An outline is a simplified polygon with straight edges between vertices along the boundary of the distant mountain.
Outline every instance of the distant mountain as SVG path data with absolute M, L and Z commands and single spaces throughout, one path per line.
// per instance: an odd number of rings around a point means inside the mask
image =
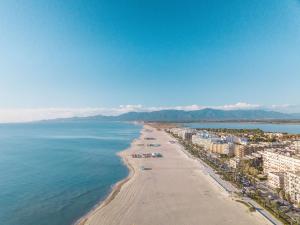
M 130 112 L 116 116 L 102 116 L 102 115 L 90 117 L 78 118 L 72 118 L 72 120 L 87 120 L 114 121 L 146 121 L 175 122 L 186 122 L 209 121 L 218 121 L 249 120 L 289 120 L 300 119 L 300 114 L 289 114 L 272 111 L 258 110 L 223 110 L 211 109 L 207 108 L 207 109 L 193 111 L 173 110 L 164 110 L 148 112 Z
M 294 119 L 294 116 L 287 114 L 272 111 L 256 110 L 226 110 L 206 109 L 201 110 L 192 111 L 172 110 L 165 110 L 149 112 L 130 112 L 121 115 L 115 118 L 121 120 L 126 120 L 131 121 L 135 120 L 150 121 L 166 121 L 170 122 L 189 121 L 189 122 L 205 120 L 205 121 L 228 120 L 259 120 Z

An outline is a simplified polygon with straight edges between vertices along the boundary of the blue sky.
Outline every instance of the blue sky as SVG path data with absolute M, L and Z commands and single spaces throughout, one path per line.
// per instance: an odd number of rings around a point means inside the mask
M 64 107 L 75 108 L 97 107 L 112 108 L 121 105 L 142 105 L 146 107 L 198 105 L 205 106 L 219 106 L 241 102 L 257 105 L 300 105 L 300 0 L 235 0 L 229 1 L 221 0 L 173 1 L 159 0 L 141 0 L 63 1 L 56 0 L 48 1 L 11 1 L 0 1 L 0 109 L 27 108 L 60 108 Z

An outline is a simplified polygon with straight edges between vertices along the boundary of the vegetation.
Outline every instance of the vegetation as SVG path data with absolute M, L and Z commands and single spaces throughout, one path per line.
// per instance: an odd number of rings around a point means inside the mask
M 206 152 L 203 147 L 197 146 L 183 140 L 179 137 L 171 133 L 169 134 L 173 135 L 185 148 L 185 149 L 195 157 L 199 158 L 211 167 L 226 180 L 230 182 L 239 188 L 243 188 L 243 180 L 247 179 L 251 184 L 255 184 L 257 179 L 262 171 L 262 166 L 253 161 L 242 161 L 241 165 L 235 170 L 224 170 L 223 166 L 225 162 L 220 158 L 214 158 L 210 156 Z M 249 193 L 248 196 L 253 199 L 259 204 L 275 216 L 285 224 L 291 224 L 300 225 L 297 221 L 292 220 L 280 207 L 280 203 L 275 200 L 271 200 L 267 197 L 264 197 L 260 190 L 256 189 L 255 191 Z M 290 201 L 290 196 L 282 190 L 278 189 L 277 191 L 278 195 L 284 196 L 287 201 Z M 252 206 L 243 201 L 237 200 L 239 202 L 247 206 L 251 212 L 255 211 L 255 207 Z M 240 178 L 243 177 L 243 179 Z

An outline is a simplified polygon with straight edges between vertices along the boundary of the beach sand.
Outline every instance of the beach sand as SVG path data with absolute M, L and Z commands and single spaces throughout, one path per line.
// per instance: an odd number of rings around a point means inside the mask
M 237 202 L 225 191 L 200 169 L 200 163 L 187 156 L 181 149 L 181 147 L 178 143 L 173 144 L 169 142 L 172 138 L 166 133 L 145 125 L 141 133 L 141 137 L 133 142 L 130 148 L 120 153 L 120 155 L 131 171 L 129 177 L 116 185 L 108 198 L 80 221 L 80 224 L 89 225 L 215 225 L 219 224 L 226 225 L 259 225 L 270 224 L 268 221 L 256 212 L 250 213 L 248 208 L 242 204 Z M 132 158 L 130 154 L 137 153 L 149 153 L 151 152 L 159 152 L 164 156 L 161 158 Z M 150 147 L 146 145 L 151 143 L 162 145 L 158 147 Z M 145 140 L 144 137 L 153 137 L 157 140 Z M 151 170 L 142 170 L 140 167 L 151 168 Z M 151 128 L 152 132 L 146 131 Z

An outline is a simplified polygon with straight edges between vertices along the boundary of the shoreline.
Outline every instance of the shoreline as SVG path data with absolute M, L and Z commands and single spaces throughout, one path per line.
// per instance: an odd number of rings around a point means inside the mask
M 129 170 L 128 176 L 114 185 L 109 195 L 74 224 L 79 225 L 114 225 L 149 224 L 153 225 L 168 224 L 172 224 L 176 225 L 183 224 L 199 224 L 199 221 L 204 224 L 232 224 L 235 218 L 230 212 L 235 211 L 240 218 L 241 225 L 268 224 L 270 223 L 256 213 L 248 213 L 246 207 L 240 207 L 240 204 L 234 201 L 215 179 L 204 172 L 200 163 L 192 157 L 181 150 L 182 146 L 178 143 L 172 145 L 168 142 L 170 139 L 169 135 L 163 131 L 159 131 L 145 124 L 141 130 L 139 138 L 133 140 L 130 147 L 118 153 L 120 157 Z M 163 158 L 159 159 L 132 159 L 129 155 L 146 150 L 149 152 L 158 151 L 160 148 L 149 148 L 145 139 L 147 129 L 151 129 L 156 130 L 150 135 L 157 138 L 156 142 L 173 149 L 169 151 L 162 150 Z M 151 171 L 141 171 L 136 169 L 142 166 L 151 167 Z M 216 217 L 213 211 L 218 211 L 222 212 Z M 136 143 L 143 144 L 144 147 L 137 147 Z M 203 205 L 198 203 L 203 201 Z M 189 192 L 185 191 L 189 188 Z M 206 202 L 210 202 L 209 206 Z
M 116 154 L 121 160 L 122 162 L 127 168 L 129 172 L 127 176 L 123 179 L 112 185 L 112 186 L 108 194 L 101 200 L 88 212 L 72 224 L 75 225 L 85 225 L 89 217 L 90 217 L 94 214 L 99 210 L 100 210 L 111 202 L 117 195 L 120 191 L 123 185 L 127 183 L 134 175 L 135 173 L 135 169 L 123 155 L 124 153 L 130 149 L 135 142 L 139 139 L 142 134 L 140 131 L 140 136 L 132 141 L 129 147 L 123 150 L 122 150 Z M 141 130 L 141 132 L 144 128 L 144 125 Z

